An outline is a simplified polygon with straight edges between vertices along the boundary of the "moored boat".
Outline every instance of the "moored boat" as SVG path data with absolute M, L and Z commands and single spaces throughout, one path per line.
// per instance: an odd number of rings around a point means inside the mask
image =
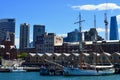
M 11 67 L 11 72 L 25 72 L 27 71 L 22 68 L 24 67 L 13 67 L 12 69 Z
M 0 72 L 10 72 L 12 70 L 4 68 L 0 68 Z
M 81 36 L 80 37 L 81 41 L 79 41 L 79 46 L 80 50 L 79 48 L 80 58 L 80 66 L 78 67 L 73 67 L 75 66 L 71 67 L 65 67 L 63 68 L 64 72 L 64 75 L 70 76 L 85 75 L 83 76 L 88 75 L 86 76 L 95 75 L 106 75 L 115 73 L 115 69 L 112 64 L 108 59 L 108 62 L 110 62 L 110 65 L 103 65 L 105 64 L 101 65 L 98 65 L 97 62 L 97 53 L 96 53 L 95 59 L 94 62 L 96 64 L 90 65 L 86 65 L 86 67 L 81 66 L 84 64 L 82 64 L 82 60 L 83 56 L 82 58 L 83 50 L 82 37 L 81 26 L 81 22 L 84 20 L 81 20 L 81 14 L 79 14 L 79 21 L 77 22 L 79 25 L 80 32 Z M 97 39 L 97 32 L 96 30 L 93 41 L 94 46 L 96 49 L 93 49 L 97 52 L 97 49 L 96 43 Z M 102 53 L 100 54 L 105 54 L 104 51 L 101 50 Z
M 96 66 L 93 68 L 84 69 L 76 68 L 71 68 L 65 67 L 64 70 L 64 75 L 67 76 L 83 76 L 81 75 L 86 76 L 100 75 L 109 75 L 115 73 L 115 68 L 114 70 L 113 66 Z

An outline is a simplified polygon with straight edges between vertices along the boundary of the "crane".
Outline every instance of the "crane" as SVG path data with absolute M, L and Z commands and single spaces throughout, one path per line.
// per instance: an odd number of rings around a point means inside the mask
M 108 24 L 107 17 L 107 13 L 104 13 L 105 21 L 104 19 L 105 27 L 105 39 L 108 40 Z

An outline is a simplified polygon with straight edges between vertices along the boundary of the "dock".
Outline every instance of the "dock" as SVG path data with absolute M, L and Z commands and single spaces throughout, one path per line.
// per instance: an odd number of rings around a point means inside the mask
M 0 68 L 0 72 L 10 72 L 11 70 L 10 69 Z
M 40 67 L 23 67 L 25 68 L 22 68 L 28 72 L 39 72 L 40 71 Z

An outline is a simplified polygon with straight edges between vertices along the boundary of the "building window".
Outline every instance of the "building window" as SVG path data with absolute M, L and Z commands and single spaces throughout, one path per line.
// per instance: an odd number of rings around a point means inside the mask
M 41 32 L 40 28 L 39 30 L 38 28 L 38 32 Z

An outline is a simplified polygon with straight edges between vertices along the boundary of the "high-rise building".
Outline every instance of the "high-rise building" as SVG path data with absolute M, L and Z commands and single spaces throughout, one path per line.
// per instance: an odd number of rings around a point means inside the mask
M 11 40 L 10 44 L 13 45 L 14 45 L 15 41 L 15 19 L 0 19 L 0 43 L 1 45 L 3 41 L 4 43 L 6 36 L 7 32 L 9 32 L 10 36 L 10 40 Z
M 35 47 L 35 42 L 37 41 L 37 37 L 40 36 L 45 33 L 45 25 L 34 25 L 33 28 L 33 47 Z
M 63 38 L 60 36 L 58 36 L 53 33 L 47 33 L 49 34 L 46 33 L 42 34 L 42 35 L 37 37 L 36 46 L 36 52 L 43 53 L 54 53 L 54 46 L 61 45 L 63 44 Z
M 110 40 L 118 40 L 119 38 L 118 31 L 118 27 L 117 23 L 116 16 L 112 16 L 111 18 L 110 25 Z
M 80 37 L 80 33 L 76 28 L 74 31 L 67 33 L 67 38 L 64 38 L 65 41 L 63 42 L 77 42 L 81 40 Z
M 104 39 L 102 37 L 98 35 L 96 28 L 92 28 L 88 31 L 85 31 L 84 34 L 84 40 L 87 41 L 94 41 L 96 40 L 99 41 Z
M 20 25 L 20 42 L 19 46 L 20 50 L 25 50 L 23 49 L 29 48 L 29 38 L 30 28 L 29 24 L 25 23 L 24 23 Z

